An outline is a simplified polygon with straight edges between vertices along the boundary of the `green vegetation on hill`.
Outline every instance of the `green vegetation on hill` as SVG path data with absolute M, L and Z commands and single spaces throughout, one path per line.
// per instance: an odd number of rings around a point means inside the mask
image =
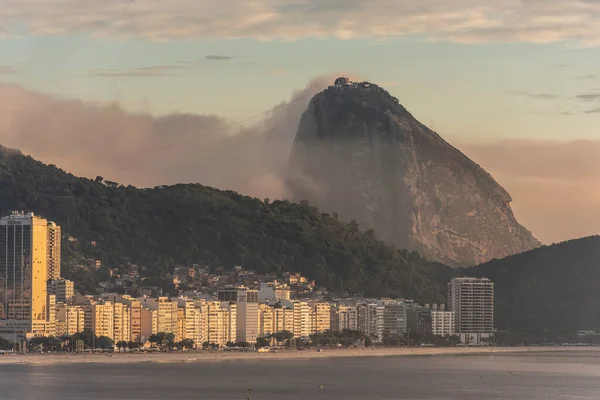
M 176 266 L 202 261 L 212 266 L 232 267 L 238 265 L 261 272 L 299 272 L 335 292 L 363 293 L 367 296 L 396 296 L 412 298 L 420 302 L 444 302 L 447 282 L 454 276 L 485 276 L 495 281 L 496 327 L 521 340 L 540 341 L 545 336 L 550 342 L 570 339 L 575 331 L 583 329 L 600 329 L 600 237 L 591 237 L 543 247 L 524 253 L 463 270 L 454 270 L 439 264 L 427 262 L 416 253 L 398 250 L 379 241 L 371 231 L 362 232 L 356 223 L 343 223 L 306 203 L 295 204 L 284 201 L 263 201 L 228 191 L 222 191 L 198 185 L 180 185 L 147 189 L 121 186 L 111 182 L 78 178 L 53 166 L 47 166 L 17 152 L 0 149 L 0 214 L 15 210 L 32 211 L 61 224 L 64 237 L 72 236 L 80 240 L 77 245 L 64 240 L 63 267 L 68 267 L 71 259 L 83 255 L 101 259 L 106 266 L 117 267 L 129 262 L 146 266 L 145 275 L 160 280 Z M 91 288 L 102 278 L 103 270 L 84 275 L 66 268 L 66 275 Z M 97 242 L 96 248 L 89 245 L 92 240 Z
M 516 333 L 523 340 L 529 339 L 534 341 L 546 337 L 547 341 L 561 342 L 573 339 L 573 333 L 579 330 L 600 330 L 600 236 L 594 236 L 539 248 L 500 260 L 493 260 L 485 264 L 462 271 L 466 275 L 490 278 L 495 284 L 495 296 L 496 324 L 498 329 Z
M 263 201 L 228 191 L 222 191 L 198 185 L 179 185 L 146 189 L 122 186 L 112 182 L 79 178 L 14 151 L 3 149 L 0 153 L 0 213 L 5 214 L 13 210 L 32 211 L 61 224 L 64 236 L 76 237 L 81 244 L 78 252 L 100 258 L 105 265 L 117 267 L 129 262 L 147 266 L 146 275 L 162 277 L 175 266 L 202 261 L 213 266 L 232 267 L 238 265 L 260 272 L 282 273 L 298 271 L 333 291 L 365 294 L 373 296 L 403 296 L 424 302 L 443 301 L 446 281 L 453 272 L 447 267 L 426 261 L 417 254 L 398 250 L 376 239 L 372 231 L 362 232 L 356 223 L 343 223 L 306 203 L 296 204 L 285 201 Z M 74 254 L 69 241 L 65 241 L 64 266 Z M 92 241 L 96 241 L 97 247 L 85 246 Z

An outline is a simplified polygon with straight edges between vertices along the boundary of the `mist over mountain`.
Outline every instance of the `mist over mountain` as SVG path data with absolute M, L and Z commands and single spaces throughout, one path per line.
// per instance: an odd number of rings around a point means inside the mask
M 15 85 L 0 85 L 0 143 L 10 148 L 15 148 L 49 164 L 55 164 L 78 175 L 93 178 L 100 175 L 107 179 L 140 187 L 150 187 L 167 184 L 200 182 L 207 185 L 234 190 L 257 197 L 280 198 L 284 191 L 284 177 L 292 141 L 301 115 L 313 94 L 323 89 L 333 77 L 321 77 L 310 82 L 301 90 L 294 92 L 288 101 L 283 101 L 267 112 L 248 121 L 244 124 L 230 121 L 220 116 L 195 114 L 174 114 L 162 116 L 127 111 L 117 104 L 99 104 L 75 100 L 66 100 L 27 90 Z
M 510 207 L 511 197 L 486 171 L 417 120 L 385 90 L 368 82 L 352 83 L 339 78 L 334 86 L 314 96 L 301 120 L 290 160 L 288 180 L 290 198 L 296 201 L 307 200 L 324 211 L 337 213 L 345 221 L 356 220 L 363 229 L 373 229 L 382 239 L 399 247 L 417 251 L 428 259 L 455 266 L 476 265 L 494 258 L 501 258 L 537 247 L 539 243 L 530 232 L 518 223 Z

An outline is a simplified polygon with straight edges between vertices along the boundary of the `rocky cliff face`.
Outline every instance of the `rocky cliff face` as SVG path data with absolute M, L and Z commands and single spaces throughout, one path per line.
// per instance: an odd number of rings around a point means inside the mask
M 530 232 L 517 222 L 510 207 L 511 197 L 489 174 L 438 135 L 419 122 L 387 92 L 378 86 L 366 83 L 357 84 L 338 79 L 335 86 L 315 95 L 302 117 L 292 151 L 288 177 L 289 197 L 296 201 L 307 200 L 327 212 L 336 212 L 343 220 L 356 220 L 363 229 L 372 229 L 383 239 L 400 247 L 417 251 L 427 258 L 455 266 L 475 265 L 491 259 L 504 257 L 537 247 L 539 243 Z

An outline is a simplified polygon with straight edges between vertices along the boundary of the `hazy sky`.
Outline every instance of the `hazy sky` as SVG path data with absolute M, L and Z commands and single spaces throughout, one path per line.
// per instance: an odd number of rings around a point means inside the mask
M 512 194 L 517 218 L 544 242 L 600 233 L 600 0 L 235 0 L 0 0 L 0 142 L 81 175 L 101 174 L 122 182 L 144 185 L 182 181 L 199 182 L 243 191 L 257 196 L 276 197 L 291 138 L 305 101 L 340 71 L 383 85 L 418 118 L 483 166 Z M 257 115 L 295 97 L 296 101 L 264 118 L 249 119 L 240 135 L 238 122 Z M 144 158 L 145 150 L 161 156 L 150 161 Z M 176 146 L 169 143 L 174 130 L 179 131 Z M 273 149 L 257 139 L 280 142 Z M 114 161 L 128 159 L 129 170 Z

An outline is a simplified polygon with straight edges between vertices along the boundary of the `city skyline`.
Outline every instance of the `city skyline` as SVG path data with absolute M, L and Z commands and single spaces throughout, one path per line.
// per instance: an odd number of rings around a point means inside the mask
M 11 337 L 15 346 L 25 340 L 54 337 L 67 338 L 88 332 L 101 341 L 110 340 L 114 343 L 152 343 L 151 338 L 169 333 L 178 344 L 188 340 L 196 344 L 223 347 L 233 343 L 261 343 L 273 341 L 276 336 L 288 332 L 294 339 L 306 341 L 312 337 L 326 332 L 360 331 L 373 343 L 391 344 L 412 333 L 427 338 L 432 335 L 453 336 L 455 332 L 465 333 L 449 325 L 449 321 L 455 322 L 454 310 L 445 311 L 443 306 L 418 305 L 409 299 L 367 298 L 360 296 L 327 300 L 327 290 L 317 290 L 315 283 L 297 273 L 288 273 L 285 279 L 272 278 L 267 281 L 240 267 L 216 276 L 217 290 L 210 295 L 209 279 L 205 273 L 206 285 L 202 283 L 203 293 L 184 290 L 197 273 L 208 269 L 195 267 L 175 267 L 171 279 L 178 295 L 165 296 L 161 290 L 145 292 L 139 287 L 137 296 L 132 296 L 127 285 L 121 293 L 110 291 L 116 287 L 99 283 L 95 296 L 80 292 L 74 288 L 81 284 L 61 277 L 61 227 L 55 223 L 30 213 L 14 212 L 0 219 L 0 236 L 5 243 L 0 255 L 0 339 Z M 255 289 L 244 286 L 239 278 L 248 275 L 253 276 Z M 139 277 L 137 267 L 128 273 L 132 283 Z M 124 267 L 108 270 L 111 278 L 115 270 L 126 276 Z M 101 262 L 94 260 L 93 269 L 103 268 Z

